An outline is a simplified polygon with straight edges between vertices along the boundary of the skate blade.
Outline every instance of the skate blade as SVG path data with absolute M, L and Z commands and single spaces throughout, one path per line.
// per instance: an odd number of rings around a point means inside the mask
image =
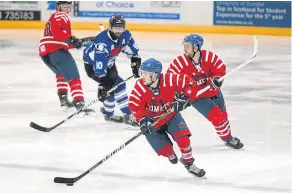
M 207 179 L 206 174 L 204 176 L 200 177 L 197 176 L 189 172 L 189 174 L 195 178 L 196 179 L 205 179 L 203 180 Z
M 227 147 L 229 149 L 238 151 L 242 151 L 245 150 L 244 145 L 240 148 L 234 148 L 228 145 L 224 144 L 226 148 Z

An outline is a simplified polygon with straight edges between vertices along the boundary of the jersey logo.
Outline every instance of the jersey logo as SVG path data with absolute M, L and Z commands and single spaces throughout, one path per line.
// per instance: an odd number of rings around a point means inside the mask
M 95 46 L 95 48 L 97 52 L 101 52 L 102 53 L 107 52 L 106 45 L 107 44 L 101 43 L 97 43 Z
M 114 56 L 119 54 L 121 50 L 122 46 L 120 44 L 119 46 L 115 48 L 111 51 L 110 56 Z
M 201 74 L 197 75 L 193 75 L 194 80 L 198 86 L 200 88 L 201 88 L 207 85 L 208 78 L 207 78 L 205 74 Z
M 180 128 L 184 130 L 188 129 L 187 125 L 183 122 L 182 121 L 179 125 L 179 129 Z
M 169 109 L 171 105 L 169 104 L 171 104 L 169 101 L 168 103 L 161 105 L 157 106 L 156 104 L 149 105 L 145 108 L 149 110 L 154 114 L 158 112 L 166 112 L 167 110 L 168 109 Z

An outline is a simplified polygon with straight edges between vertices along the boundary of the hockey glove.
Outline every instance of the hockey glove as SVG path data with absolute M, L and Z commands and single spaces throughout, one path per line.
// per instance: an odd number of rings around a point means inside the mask
M 221 81 L 219 81 L 220 77 L 218 76 L 211 78 L 211 87 L 214 89 L 218 89 L 222 86 L 223 82 L 223 80 Z
M 154 122 L 154 119 L 152 117 L 148 116 L 144 116 L 140 121 L 140 128 L 141 132 L 145 135 L 150 134 L 153 132 L 154 132 L 154 126 L 150 125 Z
M 82 40 L 79 39 L 74 36 L 71 36 L 66 42 L 73 45 L 75 48 L 80 49 L 82 46 Z
M 172 107 L 175 112 L 179 112 L 185 109 L 191 105 L 191 103 L 189 97 L 186 96 L 180 93 L 176 94 L 176 95 L 172 103 Z
M 106 89 L 106 88 L 101 82 L 98 87 L 98 100 L 102 102 L 104 102 L 105 101 L 107 97 L 107 93 L 108 89 Z
M 132 71 L 134 78 L 138 78 L 140 77 L 138 71 L 139 68 L 141 64 L 141 58 L 137 56 L 132 56 L 131 61 L 131 65 Z

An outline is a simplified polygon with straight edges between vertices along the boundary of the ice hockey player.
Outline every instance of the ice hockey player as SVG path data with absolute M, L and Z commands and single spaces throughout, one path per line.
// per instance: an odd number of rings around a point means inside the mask
M 77 38 L 71 35 L 71 27 L 70 20 L 68 14 L 71 12 L 72 2 L 68 1 L 56 1 L 56 11 L 50 17 L 48 21 L 45 26 L 44 34 L 43 38 L 41 38 L 39 46 L 39 54 L 43 61 L 56 75 L 56 80 L 59 99 L 60 99 L 61 107 L 70 107 L 75 106 L 77 110 L 83 108 L 84 104 L 84 97 L 79 72 L 75 61 L 72 56 L 68 50 L 74 47 L 78 49 L 82 47 L 82 42 Z M 71 95 L 73 99 L 73 104 L 68 101 L 68 83 L 71 90 Z M 90 109 L 85 109 L 79 114 L 86 115 L 94 111 Z
M 111 88 L 124 81 L 118 74 L 116 63 L 117 56 L 122 52 L 126 54 L 131 60 L 131 64 L 133 75 L 136 79 L 138 76 L 138 69 L 141 63 L 141 59 L 138 55 L 139 50 L 130 32 L 125 27 L 125 18 L 121 15 L 113 15 L 109 21 L 109 29 L 105 30 L 98 34 L 92 43 L 86 45 L 83 56 L 86 74 L 99 84 L 98 89 L 98 99 L 103 103 L 103 107 L 101 107 L 101 112 L 103 113 L 105 120 L 129 124 L 134 126 L 138 126 L 128 107 L 128 96 L 125 83 L 120 86 L 107 98 L 107 93 Z M 116 101 L 124 116 L 118 116 L 114 114 Z
M 226 67 L 222 60 L 214 53 L 210 51 L 206 50 L 202 50 L 203 38 L 199 35 L 192 34 L 185 37 L 183 41 L 184 51 L 184 55 L 177 56 L 170 65 L 167 72 L 177 74 L 185 74 L 192 78 L 199 87 L 201 89 L 209 85 L 212 87 L 198 97 L 200 98 L 196 100 L 191 104 L 194 108 L 213 124 L 218 135 L 225 143 L 225 145 L 235 149 L 240 149 L 244 146 L 239 139 L 231 135 L 231 130 L 229 122 L 223 95 L 220 88 L 224 82 L 218 79 L 226 74 Z
M 178 159 L 173 149 L 173 144 L 167 134 L 171 135 L 173 139 L 179 147 L 182 155 L 180 161 L 188 171 L 190 173 L 198 177 L 202 177 L 205 175 L 205 171 L 197 167 L 194 163 L 194 159 L 192 155 L 192 148 L 190 142 L 190 138 L 191 134 L 184 120 L 179 112 L 192 104 L 189 103 L 195 99 L 198 89 L 189 76 L 169 73 L 165 74 L 161 74 L 162 68 L 162 64 L 155 59 L 151 58 L 143 62 L 140 67 L 139 72 L 141 78 L 137 80 L 131 93 L 129 100 L 129 106 L 136 119 L 140 124 L 140 129 L 145 136 L 149 143 L 159 156 L 161 155 L 168 158 L 172 164 L 176 164 Z M 171 108 L 175 111 L 170 114 L 153 126 L 151 124 Z

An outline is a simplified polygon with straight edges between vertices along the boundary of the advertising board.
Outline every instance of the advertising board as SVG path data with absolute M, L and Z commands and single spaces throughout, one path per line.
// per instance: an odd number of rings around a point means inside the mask
M 0 20 L 41 20 L 41 9 L 40 2 L 36 1 L 0 1 Z

